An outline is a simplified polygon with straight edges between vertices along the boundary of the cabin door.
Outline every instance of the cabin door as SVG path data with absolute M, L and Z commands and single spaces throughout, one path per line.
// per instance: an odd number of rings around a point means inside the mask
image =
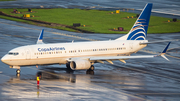
M 25 51 L 26 55 L 26 59 L 31 59 L 31 54 L 29 50 L 30 49 L 26 49 Z

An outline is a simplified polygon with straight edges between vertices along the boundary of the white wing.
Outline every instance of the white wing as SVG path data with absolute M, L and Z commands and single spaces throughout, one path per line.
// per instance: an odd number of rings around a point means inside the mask
M 130 59 L 145 58 L 153 58 L 158 56 L 162 56 L 164 58 L 169 61 L 164 55 L 166 52 L 171 42 L 168 43 L 168 44 L 162 52 L 161 54 L 157 55 L 146 55 L 132 56 L 104 56 L 100 57 L 102 56 L 92 57 L 81 57 L 80 59 L 88 60 L 89 61 L 94 63 L 98 62 L 101 63 L 105 63 L 102 61 L 106 61 L 112 64 L 114 63 L 111 61 L 115 60 L 119 60 L 124 63 L 126 63 L 125 60 Z M 66 61 L 70 61 L 69 62 L 80 58 L 71 58 Z
M 114 63 L 111 61 L 115 60 L 119 60 L 124 63 L 126 63 L 125 60 L 130 59 L 144 58 L 153 58 L 157 55 L 142 55 L 140 56 L 113 56 L 107 57 L 109 56 L 105 57 L 91 57 L 87 60 L 96 62 L 105 63 L 102 61 L 106 61 L 112 64 Z

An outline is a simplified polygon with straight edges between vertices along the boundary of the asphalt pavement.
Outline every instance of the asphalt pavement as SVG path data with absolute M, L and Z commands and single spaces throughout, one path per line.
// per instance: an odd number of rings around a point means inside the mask
M 66 65 L 55 65 L 39 66 L 39 69 L 35 66 L 21 67 L 21 74 L 16 76 L 16 70 L 10 68 L 4 63 L 0 62 L 0 101 L 16 101 L 23 100 L 30 101 L 34 100 L 39 101 L 49 100 L 58 101 L 70 100 L 74 101 L 95 100 L 102 100 L 137 101 L 151 100 L 156 101 L 178 101 L 180 98 L 180 43 L 179 41 L 175 41 L 171 43 L 171 44 L 167 53 L 167 57 L 168 57 L 170 61 L 166 61 L 163 57 L 158 57 L 151 59 L 134 59 L 126 60 L 126 64 L 122 63 L 119 61 L 114 61 L 113 65 L 108 63 L 102 64 L 98 63 L 94 65 L 95 69 L 93 73 L 87 74 L 85 70 L 75 71 L 70 73 L 66 71 Z M 16 47 L 25 45 L 36 44 L 37 39 L 41 30 L 44 29 L 44 43 L 70 42 L 74 39 L 74 42 L 82 41 L 86 41 L 113 40 L 123 35 L 119 34 L 90 34 L 70 32 L 49 28 L 36 26 L 2 19 L 0 19 L 0 58 L 4 55 L 10 50 Z M 157 54 L 163 50 L 168 43 L 164 42 L 165 43 L 150 44 L 145 48 L 133 55 L 142 55 Z M 168 34 L 148 34 L 147 38 L 149 41 L 158 40 L 169 40 L 176 39 L 180 38 L 180 33 L 170 33 Z M 37 85 L 36 77 L 38 74 L 42 74 L 39 88 Z

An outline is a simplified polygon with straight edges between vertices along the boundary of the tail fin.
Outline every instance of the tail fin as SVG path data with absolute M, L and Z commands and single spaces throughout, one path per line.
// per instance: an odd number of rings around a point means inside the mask
M 43 35 L 44 29 L 41 30 L 43 31 L 41 31 L 37 41 L 37 44 L 43 44 Z
M 151 13 L 152 5 L 153 5 L 152 3 L 148 3 L 148 5 L 147 3 L 140 15 L 131 29 L 128 34 L 121 37 L 115 40 L 146 40 L 147 33 L 149 22 L 150 17 Z

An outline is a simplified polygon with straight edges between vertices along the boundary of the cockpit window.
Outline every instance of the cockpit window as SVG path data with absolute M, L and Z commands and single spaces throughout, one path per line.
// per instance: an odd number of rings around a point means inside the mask
M 13 53 L 9 52 L 8 55 L 13 55 Z
M 19 53 L 18 52 L 14 52 L 13 54 L 13 52 L 9 52 L 8 55 L 19 55 Z

